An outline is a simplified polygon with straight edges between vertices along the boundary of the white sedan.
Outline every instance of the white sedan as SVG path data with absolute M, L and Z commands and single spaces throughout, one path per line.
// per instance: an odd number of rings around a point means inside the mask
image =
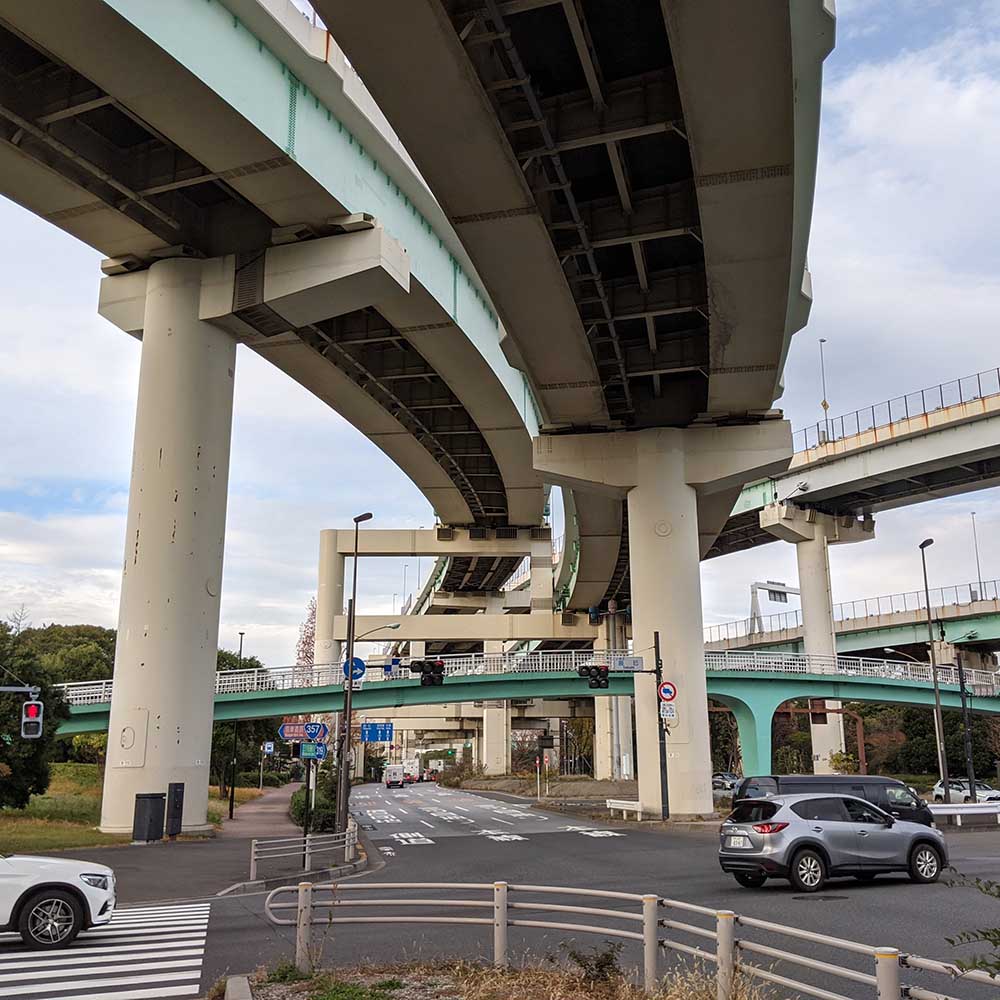
M 967 779 L 949 779 L 952 803 L 972 802 L 973 799 L 969 791 Z M 1000 801 L 1000 792 L 984 782 L 977 781 L 975 788 L 975 801 L 979 803 Z M 944 787 L 943 782 L 939 780 L 932 789 L 932 798 L 935 803 L 944 803 Z
M 18 932 L 28 948 L 42 950 L 64 947 L 71 943 L 81 930 L 109 923 L 112 918 L 116 901 L 114 871 L 107 866 L 70 859 L 16 855 L 0 856 L 0 931 Z

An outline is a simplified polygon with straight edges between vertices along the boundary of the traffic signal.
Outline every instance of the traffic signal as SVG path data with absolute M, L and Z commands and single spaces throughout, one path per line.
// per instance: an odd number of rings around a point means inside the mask
M 592 689 L 605 689 L 609 687 L 609 667 L 605 665 L 601 666 L 593 665 L 588 668 L 588 687 Z
M 421 674 L 421 686 L 438 686 L 443 684 L 444 678 L 444 661 L 440 659 L 430 660 L 411 660 L 408 666 L 411 672 Z
M 42 735 L 42 731 L 44 707 L 43 702 L 32 700 L 22 704 L 21 729 L 21 736 L 25 739 L 39 739 Z

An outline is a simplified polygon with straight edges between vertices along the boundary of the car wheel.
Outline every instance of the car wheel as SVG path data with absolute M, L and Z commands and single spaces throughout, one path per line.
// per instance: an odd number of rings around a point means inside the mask
M 734 877 L 739 884 L 746 888 L 760 888 L 766 883 L 767 877 L 763 875 L 744 872 L 734 873 Z
M 31 949 L 44 950 L 65 947 L 73 941 L 83 926 L 83 911 L 78 899 L 69 892 L 55 888 L 42 890 L 30 897 L 21 909 L 18 920 L 18 930 L 26 946 Z
M 943 796 L 941 795 L 935 795 L 934 798 L 934 802 L 937 803 L 943 803 Z
M 865 882 L 872 882 L 876 877 L 876 873 L 859 873 L 854 876 L 854 878 L 860 881 Z
M 819 891 L 824 885 L 826 878 L 826 864 L 823 858 L 817 851 L 808 848 L 802 850 L 795 856 L 790 869 L 789 877 L 793 887 L 802 892 L 809 893 Z
M 930 844 L 918 844 L 911 853 L 909 864 L 909 873 L 911 881 L 924 884 L 936 882 L 940 876 L 941 866 L 941 856 L 939 851 Z

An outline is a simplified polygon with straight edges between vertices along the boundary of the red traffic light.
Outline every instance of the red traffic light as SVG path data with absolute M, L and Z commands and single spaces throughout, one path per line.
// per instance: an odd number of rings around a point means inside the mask
M 41 708 L 39 704 L 34 702 L 29 702 L 24 705 L 24 710 L 23 714 L 26 719 L 36 719 L 40 717 L 41 713 Z

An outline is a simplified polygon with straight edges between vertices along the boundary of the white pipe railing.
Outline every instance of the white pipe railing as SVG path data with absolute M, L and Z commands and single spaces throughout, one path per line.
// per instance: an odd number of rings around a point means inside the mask
M 313 858 L 317 855 L 335 851 L 343 853 L 344 864 L 352 862 L 355 858 L 358 839 L 357 824 L 353 818 L 349 818 L 347 831 L 342 833 L 311 833 L 304 836 L 286 838 L 256 839 L 251 840 L 249 871 L 249 881 L 257 881 L 259 862 L 278 858 L 297 857 L 302 859 L 302 871 L 307 872 L 311 871 Z
M 926 592 L 919 590 L 842 602 L 833 605 L 833 618 L 836 623 L 927 610 Z M 755 617 L 751 617 L 704 627 L 704 638 L 707 643 L 743 639 L 753 636 L 802 629 L 803 622 L 801 609 Z M 1000 602 L 1000 580 L 983 580 L 945 587 L 930 589 L 931 608 L 964 607 L 983 602 Z
M 493 966 L 506 969 L 511 961 L 507 929 L 514 927 L 584 933 L 642 943 L 642 983 L 646 992 L 655 992 L 660 981 L 660 950 L 691 956 L 714 967 L 717 1000 L 731 1000 L 736 994 L 736 980 L 739 973 L 803 994 L 828 1000 L 851 1000 L 843 994 L 833 992 L 818 983 L 791 978 L 795 970 L 775 972 L 775 961 L 866 987 L 860 995 L 879 1000 L 900 1000 L 901 996 L 948 1000 L 952 997 L 903 981 L 903 970 L 947 976 L 951 980 L 996 986 L 999 981 L 983 971 L 963 971 L 953 964 L 910 955 L 895 948 L 870 945 L 651 894 L 641 894 L 566 887 L 496 883 L 298 883 L 273 890 L 265 899 L 265 912 L 271 924 L 297 927 L 295 965 L 304 973 L 312 973 L 312 927 L 345 924 L 436 924 L 493 927 Z M 808 954 L 748 939 L 747 930 L 805 943 Z M 847 954 L 839 961 L 823 961 L 811 955 L 817 945 Z M 438 911 L 431 915 L 413 915 L 399 910 L 424 907 Z M 394 910 L 389 914 L 364 915 L 373 908 Z M 660 937 L 661 927 L 676 932 L 674 937 Z M 758 956 L 768 962 L 765 969 L 753 961 Z M 412 891 L 438 894 L 414 898 Z M 547 918 L 522 918 L 525 911 Z M 549 902 L 554 897 L 575 900 L 571 902 Z M 605 925 L 596 925 L 593 918 L 604 919 Z M 336 915 L 346 907 L 351 915 Z M 676 940 L 676 933 L 693 941 Z M 382 898 L 389 890 L 398 896 Z M 354 899 L 357 893 L 375 893 Z M 463 915 L 478 910 L 482 915 Z
M 929 663 L 844 656 L 831 657 L 750 650 L 726 651 L 705 651 L 706 668 L 714 671 L 759 672 L 886 679 L 929 685 L 934 683 Z M 643 657 L 585 650 L 523 653 L 463 654 L 442 656 L 446 677 L 522 674 L 579 673 L 580 669 L 595 665 L 608 666 L 610 673 L 632 673 L 643 669 Z M 342 666 L 328 664 L 235 671 L 219 671 L 216 676 L 216 693 L 221 695 L 292 690 L 343 685 Z M 71 705 L 104 705 L 111 701 L 112 680 L 58 685 Z M 381 667 L 370 662 L 364 680 L 355 682 L 356 688 L 375 683 L 415 679 L 404 663 Z M 1000 680 L 993 672 L 970 669 L 964 671 L 967 688 L 978 697 L 997 697 Z M 952 667 L 938 667 L 939 683 L 952 688 L 958 686 L 958 672 Z

